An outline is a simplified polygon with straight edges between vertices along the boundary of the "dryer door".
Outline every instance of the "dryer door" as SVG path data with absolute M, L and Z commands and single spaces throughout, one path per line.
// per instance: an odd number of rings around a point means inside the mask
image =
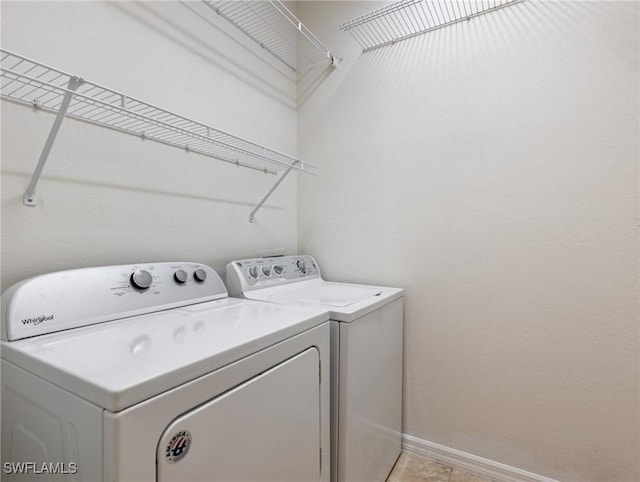
M 168 426 L 160 439 L 157 451 L 157 481 L 258 481 L 288 482 L 317 481 L 320 477 L 320 401 L 319 354 L 316 348 L 310 348 L 179 417 Z

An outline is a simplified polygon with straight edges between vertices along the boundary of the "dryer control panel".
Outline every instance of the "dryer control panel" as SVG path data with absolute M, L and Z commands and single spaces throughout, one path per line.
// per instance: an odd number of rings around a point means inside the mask
M 86 268 L 55 272 L 34 277 L 13 285 L 2 294 L 2 311 L 1 338 L 5 340 L 15 340 L 73 328 L 227 297 L 227 291 L 219 275 L 211 268 L 200 263 L 184 262 L 168 262 Z
M 254 258 L 234 261 L 228 264 L 226 268 L 228 288 L 232 296 L 242 296 L 243 292 L 254 289 L 258 289 L 322 277 L 319 268 L 313 257 L 309 255 L 297 255 L 295 256 L 287 256 L 263 258 Z

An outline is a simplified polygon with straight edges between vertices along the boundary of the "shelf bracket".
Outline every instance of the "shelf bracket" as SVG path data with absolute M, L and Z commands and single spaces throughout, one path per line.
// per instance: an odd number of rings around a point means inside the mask
M 35 193 L 35 189 L 47 160 L 50 152 L 75 91 L 84 83 L 83 79 L 74 76 L 70 78 L 67 88 L 50 132 L 44 146 L 37 164 L 23 198 L 24 205 L 32 207 L 36 206 Z
M 253 223 L 255 219 L 255 215 L 261 208 L 267 200 L 291 171 L 292 171 L 295 165 L 302 162 L 299 160 L 295 160 L 279 178 L 254 209 L 249 216 L 249 222 Z

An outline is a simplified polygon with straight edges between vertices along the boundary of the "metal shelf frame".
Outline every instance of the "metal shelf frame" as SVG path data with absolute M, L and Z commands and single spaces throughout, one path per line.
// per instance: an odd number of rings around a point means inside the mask
M 517 3 L 522 0 L 402 0 L 344 22 L 338 27 L 343 31 L 348 31 L 360 45 L 365 52 L 379 48 L 459 22 Z
M 335 67 L 340 59 L 332 54 L 326 46 L 279 0 L 258 1 L 252 0 L 201 0 L 208 6 L 240 30 L 294 72 L 303 67 L 313 66 L 321 62 L 328 61 L 331 66 Z
M 249 219 L 252 223 L 256 213 L 286 176 L 293 170 L 317 175 L 317 166 L 235 136 L 152 105 L 9 51 L 0 48 L 0 78 L 2 99 L 55 113 L 56 117 L 23 198 L 24 205 L 36 206 L 35 190 L 63 120 L 67 117 L 185 150 L 243 167 L 279 176 L 274 185 L 250 215 Z

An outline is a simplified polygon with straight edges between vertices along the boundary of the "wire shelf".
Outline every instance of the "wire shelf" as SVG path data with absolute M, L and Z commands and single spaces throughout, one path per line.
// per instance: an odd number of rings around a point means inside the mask
M 273 186 L 250 214 L 249 219 L 253 223 L 255 214 L 264 204 L 277 187 L 292 170 L 317 174 L 317 166 L 240 138 L 117 92 L 6 50 L 0 48 L 0 92 L 2 99 L 56 113 L 54 122 L 23 198 L 24 205 L 36 206 L 35 189 L 63 119 L 67 117 L 157 142 L 269 174 L 281 172 Z
M 297 71 L 303 67 L 313 66 L 319 63 L 327 61 L 335 67 L 337 59 L 319 39 L 307 28 L 278 0 L 260 1 L 231 1 L 203 0 L 203 2 L 227 20 L 292 70 Z
M 465 20 L 517 3 L 522 0 L 402 0 L 352 19 L 340 25 L 341 30 L 349 32 L 360 45 L 365 52 L 378 48 Z
M 318 167 L 294 158 L 173 113 L 88 81 L 0 48 L 1 96 L 5 99 L 53 112 L 59 112 L 66 94 L 72 94 L 65 116 L 168 145 L 245 167 L 273 174 L 280 170 L 291 168 L 306 172 L 312 172 Z M 76 91 L 68 87 L 74 78 L 78 86 Z

